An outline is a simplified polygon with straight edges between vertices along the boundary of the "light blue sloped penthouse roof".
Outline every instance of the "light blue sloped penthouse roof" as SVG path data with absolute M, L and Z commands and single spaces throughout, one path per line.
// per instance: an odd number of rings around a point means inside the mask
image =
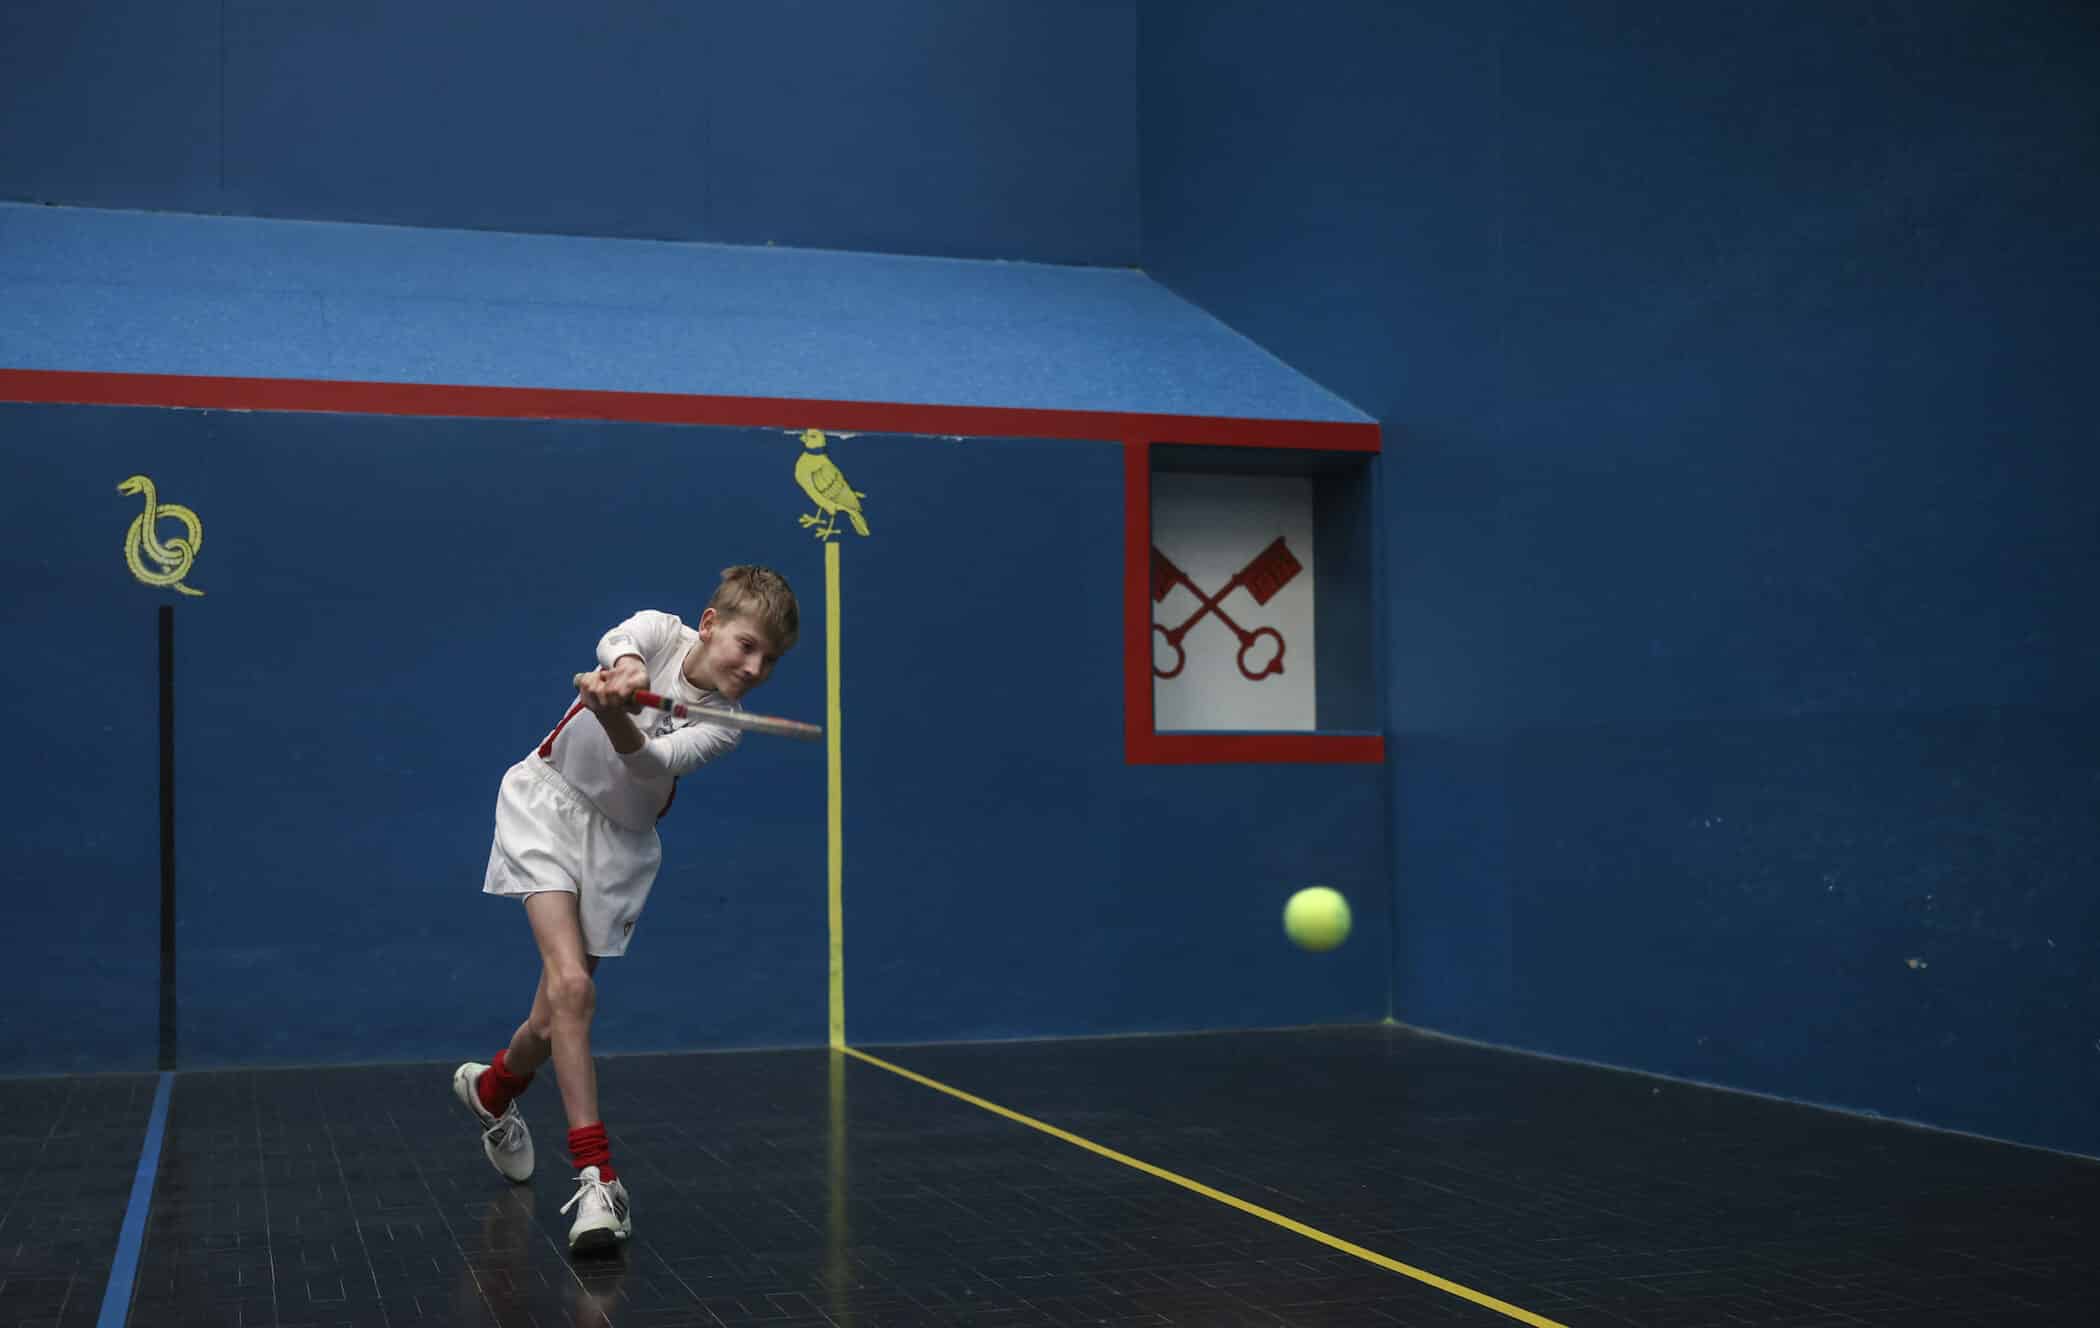
M 1367 423 L 1369 417 L 1139 271 L 835 252 L 0 204 L 0 368 L 567 389 Z

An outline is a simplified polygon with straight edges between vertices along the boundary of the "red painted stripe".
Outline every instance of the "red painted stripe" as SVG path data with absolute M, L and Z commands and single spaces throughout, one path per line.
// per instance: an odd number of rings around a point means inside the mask
M 1125 566 L 1124 570 L 1125 694 L 1125 763 L 1135 763 L 1153 737 L 1154 726 L 1150 581 L 1150 461 L 1148 445 L 1134 439 L 1125 445 Z
M 1380 427 L 1374 422 L 1283 420 L 1093 411 L 457 385 L 0 369 L 0 401 L 180 408 L 484 418 L 576 419 L 738 427 L 816 428 L 965 437 L 1019 437 L 1112 441 L 1132 438 L 1187 444 L 1373 452 L 1381 449 Z
M 537 751 L 541 758 L 551 758 L 552 750 L 556 739 L 564 727 L 585 709 L 584 703 L 579 699 L 571 707 L 561 720 L 547 736 Z
M 1309 733 L 1155 733 L 1126 757 L 1131 764 L 1281 763 L 1374 764 L 1384 761 L 1383 736 Z

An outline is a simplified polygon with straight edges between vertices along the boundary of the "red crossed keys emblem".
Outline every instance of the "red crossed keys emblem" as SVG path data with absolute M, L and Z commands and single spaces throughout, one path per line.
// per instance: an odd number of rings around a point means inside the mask
M 1259 605 L 1264 605 L 1303 570 L 1280 536 L 1237 573 L 1214 595 L 1207 595 L 1155 546 L 1152 550 L 1151 595 L 1157 605 L 1178 585 L 1186 586 L 1201 602 L 1192 617 L 1170 629 L 1155 621 L 1152 630 L 1174 653 L 1173 667 L 1162 669 L 1155 652 L 1153 671 L 1157 678 L 1173 678 L 1182 672 L 1187 660 L 1182 638 L 1208 614 L 1213 614 L 1240 639 L 1237 663 L 1242 675 L 1254 682 L 1283 671 L 1284 638 L 1272 627 L 1243 630 L 1219 605 L 1235 588 L 1245 588 Z M 1263 636 L 1275 639 L 1275 654 L 1258 668 L 1250 667 L 1249 655 Z

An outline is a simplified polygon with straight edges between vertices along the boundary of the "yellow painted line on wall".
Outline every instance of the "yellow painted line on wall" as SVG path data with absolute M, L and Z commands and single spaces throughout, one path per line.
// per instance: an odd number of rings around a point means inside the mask
M 845 1048 L 842 897 L 842 782 L 840 650 L 840 551 L 837 541 L 825 542 L 826 667 L 826 717 L 828 804 L 829 1045 L 836 1050 Z
M 1339 1238 L 1193 1180 L 1135 1158 L 850 1047 L 840 1047 L 846 1054 L 919 1084 L 1269 1222 L 1327 1246 L 1537 1328 L 1566 1328 L 1563 1324 Z

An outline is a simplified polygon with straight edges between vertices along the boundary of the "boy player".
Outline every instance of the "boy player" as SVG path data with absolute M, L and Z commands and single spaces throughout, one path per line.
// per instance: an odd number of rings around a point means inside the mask
M 612 1161 L 600 1113 L 589 1043 L 598 960 L 624 953 L 658 870 L 662 853 L 655 823 L 670 807 L 678 778 L 735 748 L 739 731 L 658 712 L 646 732 L 634 722 L 636 691 L 645 689 L 696 708 L 730 709 L 765 680 L 799 635 L 797 602 L 786 580 L 769 568 L 728 567 L 695 628 L 669 613 L 643 610 L 607 632 L 598 644 L 599 670 L 578 681 L 579 699 L 535 751 L 511 767 L 501 781 L 484 892 L 521 898 L 543 966 L 529 1013 L 491 1063 L 466 1062 L 453 1075 L 453 1092 L 481 1125 L 485 1155 L 512 1182 L 529 1180 L 535 1163 L 531 1137 L 514 1101 L 551 1057 L 569 1126 L 568 1144 L 579 1188 L 561 1212 L 578 1209 L 568 1237 L 572 1253 L 608 1248 L 632 1234 L 630 1202 Z

